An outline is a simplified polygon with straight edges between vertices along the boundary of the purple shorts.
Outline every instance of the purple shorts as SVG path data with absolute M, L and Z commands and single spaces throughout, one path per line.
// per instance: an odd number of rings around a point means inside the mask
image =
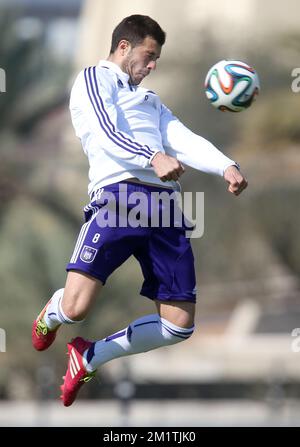
M 84 208 L 85 222 L 80 231 L 74 251 L 66 270 L 82 271 L 98 279 L 104 284 L 109 276 L 132 255 L 137 259 L 140 264 L 144 278 L 140 294 L 149 298 L 164 301 L 196 301 L 196 285 L 194 261 L 190 240 L 186 235 L 186 227 L 182 219 L 183 224 L 178 224 L 178 216 L 170 206 L 170 218 L 167 224 L 163 223 L 162 213 L 166 207 L 162 202 L 153 201 L 153 193 L 159 194 L 164 191 L 169 196 L 173 191 L 167 188 L 139 184 L 128 181 L 122 181 L 102 188 L 93 195 L 90 204 Z

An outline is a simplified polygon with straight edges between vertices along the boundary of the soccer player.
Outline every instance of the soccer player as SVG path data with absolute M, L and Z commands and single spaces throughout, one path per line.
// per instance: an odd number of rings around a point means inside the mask
M 156 312 L 129 323 L 126 328 L 95 342 L 77 337 L 67 344 L 69 357 L 67 370 L 61 390 L 61 399 L 66 407 L 73 403 L 81 386 L 93 377 L 98 367 L 115 358 L 147 351 L 187 340 L 193 334 L 196 290 L 193 253 L 184 226 L 176 226 L 173 219 L 168 227 L 161 224 L 156 227 L 121 225 L 120 209 L 115 207 L 121 200 L 120 186 L 126 187 L 126 194 L 142 193 L 149 198 L 153 192 L 164 192 L 171 195 L 178 187 L 178 180 L 184 172 L 183 163 L 204 172 L 220 175 L 229 185 L 228 190 L 237 196 L 248 186 L 235 161 L 228 158 L 209 142 L 183 125 L 160 100 L 157 94 L 140 86 L 143 79 L 155 69 L 165 40 L 165 34 L 157 22 L 145 15 L 132 15 L 122 20 L 113 32 L 110 54 L 107 60 L 101 60 L 97 66 L 87 68 L 80 72 L 72 89 L 70 103 L 72 121 L 77 135 L 89 160 L 89 193 L 91 201 L 85 208 L 86 221 L 82 227 L 69 264 L 65 287 L 56 291 L 34 322 L 32 330 L 32 343 L 36 350 L 43 351 L 52 344 L 61 325 L 79 323 L 83 321 L 110 274 L 132 255 L 139 261 L 144 277 L 141 295 L 148 297 L 155 303 Z M 110 208 L 119 222 L 115 227 L 99 225 L 99 216 L 104 205 L 100 200 L 105 192 L 116 201 Z M 132 205 L 128 204 L 127 217 Z

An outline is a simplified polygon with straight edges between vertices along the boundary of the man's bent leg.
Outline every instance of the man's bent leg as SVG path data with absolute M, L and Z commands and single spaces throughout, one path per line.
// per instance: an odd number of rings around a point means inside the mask
M 166 306 L 159 302 L 158 307 L 161 314 L 170 319 L 171 321 L 157 314 L 148 315 L 136 320 L 124 329 L 94 343 L 78 337 L 68 344 L 69 361 L 67 371 L 64 379 L 64 383 L 61 387 L 62 393 L 61 398 L 65 406 L 71 405 L 74 401 L 81 386 L 94 375 L 97 368 L 110 360 L 120 357 L 149 351 L 160 347 L 174 344 L 186 340 L 192 335 L 194 328 L 192 324 L 194 313 L 194 306 L 190 303 L 173 303 Z

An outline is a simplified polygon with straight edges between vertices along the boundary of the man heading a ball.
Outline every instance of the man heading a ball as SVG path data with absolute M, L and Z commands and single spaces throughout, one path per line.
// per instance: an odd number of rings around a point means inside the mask
M 177 227 L 173 215 L 167 227 L 160 221 L 158 227 L 120 225 L 120 215 L 115 211 L 117 226 L 100 226 L 100 215 L 107 203 L 103 203 L 103 196 L 108 197 L 107 201 L 118 205 L 121 200 L 121 187 L 126 189 L 126 194 L 142 194 L 150 201 L 153 193 L 163 193 L 170 195 L 179 188 L 178 180 L 184 172 L 184 164 L 201 171 L 222 176 L 229 185 L 228 190 L 236 196 L 248 185 L 235 162 L 224 155 L 209 142 L 183 125 L 160 100 L 156 93 L 139 85 L 155 69 L 165 40 L 165 33 L 154 19 L 143 15 L 132 15 L 124 19 L 113 31 L 111 49 L 108 58 L 99 62 L 97 66 L 86 68 L 79 73 L 71 92 L 70 108 L 73 124 L 90 164 L 89 203 L 85 208 L 86 221 L 82 227 L 72 256 L 67 268 L 68 273 L 65 288 L 57 290 L 33 324 L 32 339 L 34 347 L 38 350 L 45 350 L 53 343 L 59 327 L 64 324 L 76 324 L 83 321 L 109 276 L 133 254 L 141 266 L 144 278 L 141 294 L 151 299 L 157 308 L 154 314 L 144 316 L 128 324 L 124 329 L 95 342 L 78 337 L 68 344 L 69 363 L 62 387 L 62 401 L 66 407 L 72 404 L 81 386 L 93 377 L 98 367 L 111 360 L 123 356 L 144 352 L 186 340 L 193 334 L 196 291 L 194 263 L 190 240 L 186 237 L 184 225 Z M 150 207 L 150 212 L 161 214 L 162 209 L 159 203 L 157 210 Z M 127 289 L 126 294 L 135 293 Z

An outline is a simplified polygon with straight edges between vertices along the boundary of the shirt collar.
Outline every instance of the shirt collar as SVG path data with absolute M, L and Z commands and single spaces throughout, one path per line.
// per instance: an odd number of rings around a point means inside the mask
M 121 70 L 121 68 L 116 64 L 110 61 L 106 60 L 100 60 L 98 66 L 108 68 L 112 70 L 119 75 L 122 79 L 123 80 L 127 82 L 129 81 L 129 75 Z

